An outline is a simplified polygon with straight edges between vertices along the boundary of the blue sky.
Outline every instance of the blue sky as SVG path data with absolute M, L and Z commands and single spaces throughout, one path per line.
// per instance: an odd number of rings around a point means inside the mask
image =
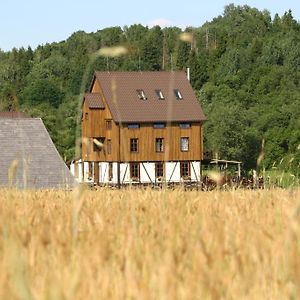
M 150 26 L 156 24 L 163 26 L 178 26 L 183 27 L 189 25 L 196 26 L 200 26 L 206 21 L 210 21 L 215 17 L 222 14 L 225 5 L 232 3 L 238 5 L 242 5 L 246 4 L 252 7 L 269 10 L 273 16 L 276 12 L 281 15 L 289 9 L 292 9 L 294 18 L 299 21 L 300 19 L 300 0 L 288 0 L 282 1 L 272 0 L 234 1 L 214 0 L 210 1 L 192 0 L 177 1 L 163 0 L 138 1 L 136 0 L 118 1 L 108 0 L 110 1 L 92 0 L 88 1 L 72 0 L 53 0 L 49 1 L 37 0 L 0 0 L 0 49 L 7 51 L 12 49 L 13 47 L 30 46 L 34 48 L 39 44 L 44 44 L 48 42 L 60 41 L 66 39 L 75 31 L 82 30 L 89 32 L 96 31 L 105 27 L 131 25 L 137 23 Z

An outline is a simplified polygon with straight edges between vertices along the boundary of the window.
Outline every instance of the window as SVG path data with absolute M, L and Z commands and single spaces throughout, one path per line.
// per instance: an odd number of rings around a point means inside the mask
M 103 147 L 105 139 L 104 137 L 96 137 L 98 138 L 93 138 L 93 151 L 96 152 L 101 151 Z
M 179 125 L 181 129 L 186 129 L 191 127 L 191 124 L 189 123 L 180 123 Z
M 164 150 L 164 138 L 156 138 L 155 143 L 155 148 L 156 152 L 163 152 Z
M 136 123 L 131 123 L 133 124 L 128 124 L 128 129 L 139 129 L 140 128 L 140 124 Z
M 155 92 L 159 100 L 164 100 L 165 99 L 163 94 L 161 90 L 160 89 L 156 89 Z
M 106 128 L 107 130 L 111 130 L 112 128 L 112 120 L 106 120 Z
M 85 116 L 85 120 L 88 120 L 88 113 L 86 111 Z
M 154 123 L 153 126 L 155 129 L 160 129 L 165 128 L 166 124 L 164 123 Z
M 131 138 L 130 141 L 130 151 L 133 152 L 138 152 L 138 139 L 136 138 Z
M 176 97 L 177 100 L 182 100 L 183 98 L 181 93 L 178 89 L 174 89 L 174 93 Z
M 180 162 L 180 176 L 183 177 L 190 177 L 190 163 L 186 161 L 182 162 Z
M 139 173 L 139 163 L 133 162 L 131 163 L 130 164 L 130 178 L 134 181 L 139 181 L 140 174 Z
M 164 166 L 163 162 L 159 162 L 155 163 L 155 174 L 156 178 L 160 177 L 164 177 Z
M 113 163 L 111 162 L 109 162 L 109 170 L 108 171 L 109 181 L 112 181 L 113 179 Z
M 138 96 L 140 100 L 147 100 L 147 98 L 143 90 L 142 89 L 138 89 L 137 92 Z
M 108 139 L 107 142 L 107 154 L 111 154 L 112 152 L 112 144 L 111 139 Z
M 180 147 L 181 151 L 185 152 L 189 150 L 189 138 L 187 137 L 181 137 L 180 140 Z

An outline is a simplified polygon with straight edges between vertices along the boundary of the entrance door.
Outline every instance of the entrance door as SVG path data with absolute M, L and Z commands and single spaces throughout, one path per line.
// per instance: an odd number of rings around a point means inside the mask
M 93 173 L 94 177 L 94 183 L 98 185 L 99 183 L 99 164 L 98 162 L 94 162 L 94 175 Z

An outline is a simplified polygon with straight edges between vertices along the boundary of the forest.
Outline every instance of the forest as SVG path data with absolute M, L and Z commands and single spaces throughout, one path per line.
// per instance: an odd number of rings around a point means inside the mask
M 208 119 L 205 124 L 205 149 L 217 153 L 219 158 L 241 160 L 245 170 L 258 169 L 271 169 L 288 170 L 292 176 L 300 176 L 300 24 L 293 16 L 290 10 L 280 17 L 277 13 L 273 18 L 267 10 L 262 11 L 248 6 L 237 6 L 230 4 L 224 8 L 224 13 L 199 27 L 190 27 L 183 29 L 176 27 L 161 28 L 157 26 L 150 28 L 137 23 L 130 26 L 105 28 L 93 33 L 77 32 L 64 41 L 41 45 L 36 48 L 15 48 L 8 52 L 0 51 L 0 111 L 14 110 L 27 112 L 30 116 L 42 118 L 58 150 L 66 162 L 78 155 L 75 151 L 76 137 L 80 135 L 81 103 L 83 94 L 89 87 L 94 71 L 183 70 L 190 66 L 191 74 L 191 83 Z M 126 55 L 111 57 L 97 55 L 99 48 L 121 46 L 127 49 Z

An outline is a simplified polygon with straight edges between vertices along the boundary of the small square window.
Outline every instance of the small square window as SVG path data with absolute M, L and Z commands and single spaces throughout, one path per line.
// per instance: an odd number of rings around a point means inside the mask
M 107 130 L 111 130 L 112 128 L 112 120 L 106 120 L 106 128 Z
M 88 113 L 86 111 L 85 116 L 85 120 L 88 120 Z
M 180 140 L 180 148 L 182 152 L 187 152 L 189 149 L 189 137 L 181 137 Z
M 155 146 L 156 152 L 163 152 L 164 150 L 164 138 L 156 138 L 155 142 Z
M 139 181 L 140 175 L 139 167 L 139 163 L 133 162 L 131 163 L 130 164 L 130 176 L 131 180 L 135 181 Z
M 180 123 L 179 125 L 181 129 L 187 129 L 191 127 L 191 124 L 189 123 Z
M 165 128 L 166 124 L 164 123 L 154 123 L 153 126 L 155 129 L 160 129 Z
M 144 91 L 145 90 L 139 89 L 137 91 L 136 89 L 139 99 L 142 100 L 147 100 L 147 98 Z
M 133 152 L 138 152 L 138 139 L 136 138 L 131 138 L 130 141 L 130 151 Z
M 160 89 L 156 89 L 155 92 L 159 100 L 164 100 L 165 98 L 161 90 Z
M 181 93 L 178 89 L 174 89 L 174 93 L 176 97 L 177 100 L 182 100 L 183 98 Z
M 102 150 L 104 145 L 105 138 L 103 137 L 96 137 L 98 138 L 93 138 L 93 150 L 94 152 L 98 152 Z

